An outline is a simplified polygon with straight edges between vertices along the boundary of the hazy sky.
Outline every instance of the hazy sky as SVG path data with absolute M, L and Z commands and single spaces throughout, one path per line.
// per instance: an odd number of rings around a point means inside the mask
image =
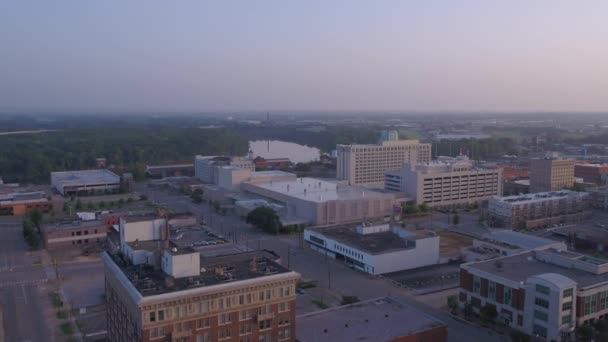
M 302 111 L 531 111 L 608 110 L 608 0 L 535 0 L 463 0 L 375 1 L 337 0 L 277 1 L 249 0 L 188 1 L 84 0 L 2 0 L 0 4 L 0 110 L 179 111 L 297 110 Z

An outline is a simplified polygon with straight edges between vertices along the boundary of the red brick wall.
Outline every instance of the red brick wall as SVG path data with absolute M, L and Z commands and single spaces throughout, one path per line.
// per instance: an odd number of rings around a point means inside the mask
M 502 284 L 498 283 L 496 285 L 496 302 L 501 304 L 503 303 L 504 287 Z
M 460 271 L 460 287 L 470 292 L 474 291 L 473 290 L 473 275 L 466 270 L 461 268 Z
M 483 298 L 487 298 L 488 296 L 488 280 L 483 278 L 481 278 L 480 281 L 480 293 Z

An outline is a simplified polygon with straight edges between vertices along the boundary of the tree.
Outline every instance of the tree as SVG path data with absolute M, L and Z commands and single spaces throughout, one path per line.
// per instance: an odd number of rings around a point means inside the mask
M 83 209 L 83 205 L 80 199 L 77 199 L 75 207 L 76 210 L 81 210 Z
M 418 206 L 418 207 L 420 211 L 421 212 L 425 213 L 430 211 L 430 208 L 427 203 L 423 203 Z
M 414 204 L 409 204 L 405 205 L 405 203 L 403 207 L 402 207 L 404 215 L 410 215 L 415 214 L 419 212 L 419 207 Z
M 202 195 L 202 190 L 198 189 L 194 191 L 193 191 L 191 195 L 190 196 L 192 200 L 192 202 L 197 204 L 202 203 L 203 200 Z
M 452 295 L 447 297 L 447 304 L 451 311 L 454 312 L 458 306 L 458 300 L 456 295 Z
M 277 234 L 281 232 L 282 228 L 283 228 L 279 218 L 275 211 L 271 207 L 262 206 L 250 211 L 246 218 L 246 222 L 258 228 L 266 231 L 273 234 Z
M 221 206 L 220 205 L 219 201 L 215 200 L 212 203 L 212 205 L 213 209 L 217 212 L 219 211 Z
M 458 225 L 460 221 L 460 218 L 458 214 L 453 214 L 452 221 L 453 225 Z
M 491 304 L 485 304 L 480 310 L 480 318 L 483 322 L 490 323 L 494 323 L 498 315 L 496 308 L 496 306 Z
M 144 201 L 148 200 L 148 196 L 143 194 L 141 194 L 139 199 L 142 201 Z
M 101 200 L 98 204 L 99 208 L 105 208 L 106 206 L 106 202 L 102 200 L 102 202 Z
M 587 324 L 588 325 L 582 325 L 576 328 L 576 332 L 577 340 L 582 341 L 590 341 L 593 339 L 594 335 L 594 330 L 592 326 Z
M 87 206 L 86 206 L 88 210 L 94 210 L 95 208 L 95 204 L 94 206 L 93 202 L 89 202 L 91 201 L 87 202 Z
M 39 232 L 40 232 L 40 225 L 42 221 L 43 216 L 39 209 L 35 208 L 28 214 L 28 217 L 29 219 Z

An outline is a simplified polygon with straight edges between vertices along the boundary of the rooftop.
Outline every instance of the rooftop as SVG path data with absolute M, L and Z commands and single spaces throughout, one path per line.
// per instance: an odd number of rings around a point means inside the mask
M 57 231 L 77 229 L 93 227 L 105 226 L 104 222 L 100 220 L 95 220 L 91 221 L 72 221 L 51 223 L 45 224 L 41 226 L 42 231 L 52 232 Z
M 85 170 L 73 171 L 51 172 L 51 179 L 63 186 L 73 184 L 97 184 L 116 183 L 120 182 L 120 177 L 109 170 L 105 169 L 100 169 L 96 170 Z
M 365 197 L 372 197 L 393 196 L 386 194 L 369 190 L 364 188 L 338 184 L 314 178 L 303 177 L 296 180 L 280 181 L 253 184 L 254 186 L 281 194 L 308 201 L 319 203 L 335 200 L 344 200 L 359 199 Z
M 553 240 L 508 230 L 502 230 L 498 231 L 494 231 L 483 235 L 482 241 L 504 244 L 518 248 L 530 250 L 545 246 L 554 244 L 558 242 Z
M 547 200 L 563 198 L 568 197 L 584 197 L 589 195 L 587 193 L 571 191 L 572 190 L 562 190 L 558 191 L 548 192 L 544 192 L 522 195 L 518 195 L 499 197 L 497 196 L 492 198 L 491 200 L 495 201 L 512 203 L 517 204 L 530 203 L 539 202 Z
M 392 252 L 412 248 L 406 241 L 427 238 L 434 236 L 432 232 L 425 230 L 402 230 L 408 235 L 405 239 L 400 237 L 395 233 L 391 231 L 384 231 L 373 233 L 361 234 L 357 232 L 357 226 L 349 225 L 343 226 L 319 228 L 309 228 L 308 230 L 324 236 L 328 238 L 362 251 L 372 254 L 379 254 Z
M 114 264 L 121 270 L 128 280 L 139 293 L 143 297 L 215 285 L 225 284 L 233 282 L 291 272 L 291 271 L 277 263 L 266 251 L 254 251 L 213 257 L 201 257 L 201 271 L 200 276 L 175 278 L 168 282 L 166 274 L 161 270 L 155 270 L 153 266 L 143 264 L 135 266 L 128 264 L 116 255 L 109 255 Z
M 394 299 L 388 298 L 373 299 L 353 304 L 315 312 L 297 317 L 297 340 L 303 342 L 330 341 L 389 341 L 445 325 L 444 323 L 410 306 L 404 304 Z
M 608 281 L 608 273 L 598 274 L 581 270 L 576 268 L 557 265 L 553 263 L 545 262 L 536 258 L 537 253 L 548 253 L 568 259 L 583 262 L 592 265 L 597 265 L 608 261 L 589 257 L 581 254 L 565 251 L 558 251 L 554 249 L 550 249 L 542 251 L 531 251 L 501 258 L 465 264 L 466 268 L 474 269 L 485 272 L 516 282 L 521 283 L 525 282 L 528 277 L 549 273 L 556 273 L 571 279 L 578 283 L 579 287 L 585 287 Z M 500 260 L 500 268 L 495 264 Z

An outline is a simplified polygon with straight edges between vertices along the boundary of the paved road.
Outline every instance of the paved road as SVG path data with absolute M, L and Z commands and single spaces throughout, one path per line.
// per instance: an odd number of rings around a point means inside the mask
M 431 314 L 448 324 L 449 341 L 509 341 L 506 337 L 501 337 L 487 330 L 470 325 L 454 319 L 447 313 L 415 300 L 409 291 L 395 286 L 383 279 L 364 274 L 354 270 L 337 261 L 325 258 L 320 254 L 304 247 L 300 235 L 280 236 L 269 235 L 254 228 L 232 215 L 222 216 L 215 214 L 208 204 L 193 204 L 189 198 L 181 195 L 169 195 L 161 190 L 153 190 L 140 185 L 138 192 L 147 194 L 150 199 L 164 204 L 174 210 L 184 210 L 192 212 L 200 218 L 202 216 L 215 232 L 227 236 L 231 234 L 236 243 L 254 249 L 263 248 L 272 250 L 282 256 L 283 264 L 300 273 L 306 278 L 319 281 L 319 285 L 328 288 L 342 295 L 354 295 L 362 299 L 375 298 L 388 295 L 397 297 L 405 303 Z
M 0 304 L 2 312 L 4 334 L 5 340 L 18 342 L 23 341 L 47 341 L 50 335 L 46 322 L 42 300 L 47 300 L 41 292 L 41 288 L 47 280 L 46 272 L 44 267 L 36 263 L 39 259 L 27 252 L 27 247 L 22 237 L 21 223 L 11 218 L 2 217 L 0 221 L 0 271 Z

